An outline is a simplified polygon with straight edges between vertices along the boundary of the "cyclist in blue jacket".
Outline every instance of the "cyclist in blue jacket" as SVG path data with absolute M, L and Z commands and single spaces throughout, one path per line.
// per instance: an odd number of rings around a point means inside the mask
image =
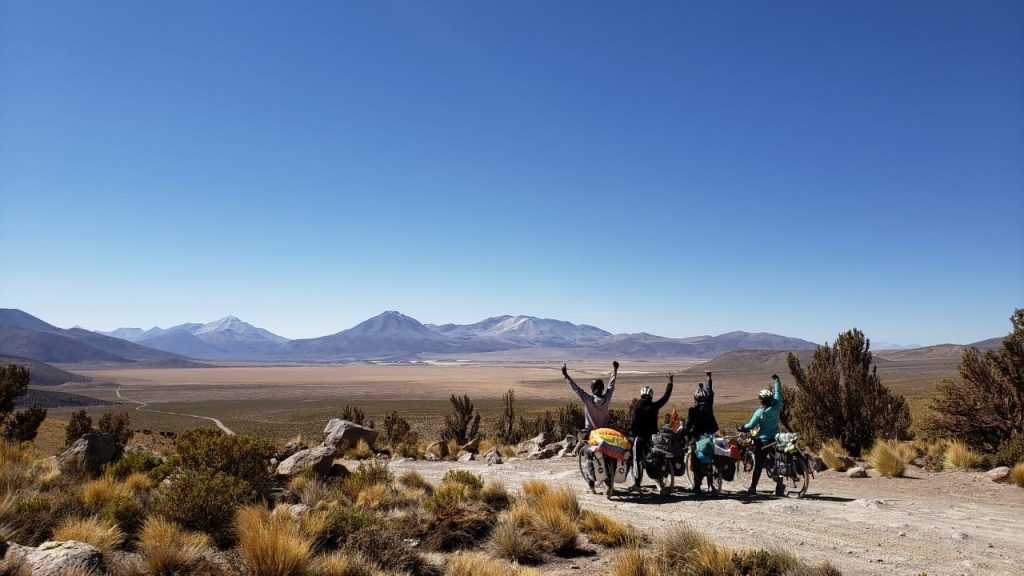
M 776 374 L 772 374 L 773 390 L 764 389 L 759 392 L 759 398 L 761 405 L 754 413 L 749 422 L 738 427 L 738 431 L 748 431 L 758 427 L 758 435 L 754 438 L 755 462 L 748 494 L 756 494 L 756 490 L 764 464 L 764 445 L 771 442 L 779 432 L 780 415 L 783 405 L 783 400 L 780 377 Z

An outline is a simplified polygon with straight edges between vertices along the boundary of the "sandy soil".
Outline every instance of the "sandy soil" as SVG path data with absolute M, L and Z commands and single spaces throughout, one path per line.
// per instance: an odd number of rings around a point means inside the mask
M 733 547 L 780 547 L 791 551 L 804 560 L 815 563 L 827 560 L 846 574 L 927 575 L 1024 574 L 1024 489 L 991 482 L 982 473 L 957 471 L 929 473 L 911 466 L 906 479 L 875 478 L 853 479 L 831 471 L 817 475 L 804 499 L 777 498 L 764 491 L 754 499 L 729 493 L 740 489 L 739 483 L 725 483 L 725 497 L 698 497 L 679 491 L 663 497 L 652 492 L 641 497 L 619 496 L 610 501 L 602 495 L 592 495 L 579 476 L 574 458 L 544 461 L 518 461 L 492 466 L 480 462 L 460 463 L 403 462 L 392 464 L 396 473 L 412 468 L 437 481 L 450 468 L 465 468 L 515 487 L 525 480 L 537 478 L 574 487 L 584 508 L 600 510 L 655 536 L 659 528 L 678 522 L 689 522 L 722 545 Z M 545 566 L 545 574 L 601 574 L 610 559 L 606 556 L 587 555 Z M 761 490 L 771 490 L 770 482 L 762 478 Z

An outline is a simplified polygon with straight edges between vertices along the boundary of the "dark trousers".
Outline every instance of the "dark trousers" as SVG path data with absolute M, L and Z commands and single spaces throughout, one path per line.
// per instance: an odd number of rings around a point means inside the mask
M 760 438 L 754 438 L 754 466 L 751 479 L 750 490 L 756 490 L 765 462 L 766 452 L 765 454 L 764 444 Z
M 633 466 L 638 467 L 636 472 L 634 485 L 639 487 L 641 483 L 646 457 L 650 450 L 651 434 L 644 434 L 633 439 L 634 449 L 634 459 Z

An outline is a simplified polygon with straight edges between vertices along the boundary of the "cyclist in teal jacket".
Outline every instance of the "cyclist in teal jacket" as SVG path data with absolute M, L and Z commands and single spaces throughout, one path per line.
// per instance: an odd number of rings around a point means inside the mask
M 780 415 L 783 405 L 783 400 L 780 377 L 776 374 L 772 374 L 773 390 L 764 389 L 759 392 L 759 398 L 761 405 L 754 413 L 749 422 L 738 427 L 738 431 L 747 431 L 755 428 L 759 429 L 758 435 L 754 438 L 755 458 L 754 467 L 748 494 L 756 494 L 756 490 L 764 464 L 764 445 L 773 441 L 775 437 L 780 431 Z

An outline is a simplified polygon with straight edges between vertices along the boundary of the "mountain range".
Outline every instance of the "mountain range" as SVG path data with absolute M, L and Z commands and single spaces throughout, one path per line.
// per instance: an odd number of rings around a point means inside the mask
M 0 353 L 53 363 L 135 363 L 149 365 L 183 366 L 194 365 L 189 359 L 220 361 L 331 362 L 386 360 L 411 360 L 427 357 L 455 357 L 477 353 L 502 352 L 509 357 L 532 358 L 546 351 L 562 356 L 597 354 L 636 359 L 681 358 L 713 358 L 725 353 L 750 350 L 777 351 L 812 350 L 817 344 L 805 340 L 768 333 L 731 332 L 715 336 L 708 335 L 683 338 L 670 338 L 646 333 L 613 334 L 594 326 L 529 316 L 498 316 L 470 324 L 425 324 L 399 312 L 387 311 L 346 330 L 316 338 L 290 340 L 231 316 L 207 323 L 187 323 L 165 328 L 122 328 L 106 333 L 88 331 L 80 328 L 60 329 L 18 309 L 0 309 Z

